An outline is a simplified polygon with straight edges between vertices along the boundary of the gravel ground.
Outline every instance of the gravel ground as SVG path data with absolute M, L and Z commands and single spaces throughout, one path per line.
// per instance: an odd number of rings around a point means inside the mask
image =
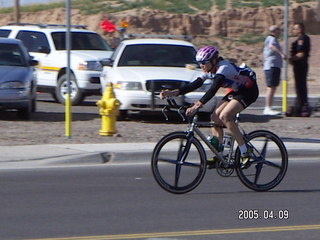
M 0 111 L 0 124 L 1 132 L 0 145 L 4 146 L 17 145 L 52 144 L 79 144 L 84 143 L 88 144 L 101 143 L 124 142 L 156 142 L 165 134 L 175 130 L 186 130 L 186 124 L 181 122 L 177 117 L 174 121 L 166 122 L 162 115 L 150 116 L 142 118 L 137 116 L 133 116 L 129 119 L 125 121 L 117 121 L 117 134 L 114 136 L 102 136 L 98 133 L 101 127 L 101 119 L 99 115 L 94 113 L 89 114 L 77 113 L 73 113 L 72 130 L 72 134 L 71 138 L 65 137 L 65 129 L 64 114 L 40 112 L 35 113 L 31 121 L 21 121 L 16 119 L 14 111 L 4 114 Z M 281 116 L 273 117 L 268 117 L 261 115 L 261 112 L 247 110 L 241 115 L 240 124 L 247 132 L 258 129 L 266 129 L 274 132 L 283 138 L 297 138 L 305 140 L 312 139 L 320 140 L 320 129 L 320 112 L 314 112 L 313 116 L 309 118 L 289 118 Z M 209 129 L 206 130 L 209 134 Z

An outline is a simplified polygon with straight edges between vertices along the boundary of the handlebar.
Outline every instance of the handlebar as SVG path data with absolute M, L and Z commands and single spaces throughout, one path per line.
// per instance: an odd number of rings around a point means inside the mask
M 197 117 L 196 116 L 199 109 L 197 111 L 194 115 L 189 117 L 185 114 L 187 109 L 193 105 L 193 104 L 185 102 L 182 103 L 182 105 L 178 105 L 176 101 L 173 97 L 166 97 L 167 103 L 168 103 L 164 108 L 163 106 L 162 112 L 165 117 L 166 121 L 170 120 L 169 119 L 167 113 L 166 115 L 166 111 L 174 112 L 179 114 L 183 121 L 187 120 L 185 119 L 187 118 L 189 122 L 196 121 L 197 121 Z M 237 113 L 235 116 L 235 121 L 237 125 L 239 122 L 240 117 L 240 113 Z
M 168 116 L 166 113 L 166 111 L 175 112 L 179 114 L 179 115 L 182 119 L 184 121 L 186 120 L 185 116 L 185 112 L 187 108 L 188 108 L 193 105 L 192 104 L 184 102 L 182 105 L 178 105 L 174 98 L 172 97 L 167 97 L 166 99 L 168 104 L 162 109 L 162 112 L 165 117 L 166 121 L 168 121 Z

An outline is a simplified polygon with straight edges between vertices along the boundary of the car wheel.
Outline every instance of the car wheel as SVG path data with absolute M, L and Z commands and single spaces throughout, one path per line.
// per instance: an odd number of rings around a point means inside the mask
M 117 118 L 118 121 L 125 120 L 127 118 L 128 114 L 127 110 L 121 110 L 120 109 L 119 114 Z
M 23 120 L 29 120 L 31 116 L 32 112 L 32 102 L 30 101 L 27 107 L 21 108 L 18 109 L 18 117 Z
M 51 95 L 53 99 L 57 102 L 59 102 L 56 96 L 56 93 L 54 92 L 52 92 Z
M 31 107 L 31 111 L 32 113 L 36 112 L 37 108 L 37 104 L 36 99 L 35 97 L 34 99 L 32 99 Z
M 59 78 L 55 94 L 57 101 L 61 103 L 61 104 L 65 104 L 66 99 L 66 95 L 68 92 L 68 83 L 66 75 L 63 75 Z M 71 92 L 70 96 L 72 105 L 76 105 L 80 104 L 83 100 L 85 96 L 84 95 L 79 88 L 75 79 L 73 75 L 71 75 L 70 82 Z

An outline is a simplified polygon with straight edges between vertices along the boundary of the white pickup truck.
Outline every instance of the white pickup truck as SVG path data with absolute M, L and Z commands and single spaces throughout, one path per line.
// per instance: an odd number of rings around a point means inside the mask
M 18 23 L 0 27 L 0 37 L 15 38 L 20 39 L 24 44 L 33 58 L 39 61 L 38 72 L 38 81 L 37 90 L 51 93 L 54 99 L 61 103 L 65 103 L 65 96 L 68 90 L 66 74 L 67 62 L 67 53 L 65 45 L 66 31 L 66 25 L 40 24 L 36 24 Z M 82 102 L 87 95 L 101 95 L 100 75 L 103 68 L 102 62 L 111 56 L 112 50 L 103 38 L 95 32 L 87 30 L 84 25 L 73 25 L 71 29 L 71 45 L 72 49 L 70 58 L 71 62 L 71 75 L 70 79 L 71 91 L 71 99 L 73 106 Z
M 165 105 L 167 101 L 159 99 L 158 95 L 161 89 L 176 89 L 196 79 L 201 74 L 201 70 L 195 63 L 196 47 L 191 43 L 186 41 L 180 40 L 156 38 L 141 38 L 122 41 L 109 60 L 107 66 L 104 66 L 101 78 L 101 84 L 104 91 L 107 83 L 113 83 L 116 98 L 120 100 L 121 104 L 120 108 L 121 118 L 125 116 L 130 111 L 137 111 L 141 112 L 148 111 L 160 111 Z M 193 103 L 201 98 L 211 85 L 210 79 L 202 87 L 195 91 L 177 98 L 177 102 L 182 101 Z M 215 97 L 202 107 L 201 112 L 211 112 L 215 104 Z

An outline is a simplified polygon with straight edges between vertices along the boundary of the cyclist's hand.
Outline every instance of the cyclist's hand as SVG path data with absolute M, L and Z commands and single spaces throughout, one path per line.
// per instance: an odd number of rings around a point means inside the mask
M 191 116 L 195 114 L 198 110 L 201 106 L 202 107 L 203 104 L 199 101 L 197 102 L 191 107 L 186 110 L 186 114 L 187 116 Z
M 166 89 L 167 90 L 162 90 L 160 93 L 160 98 L 162 99 L 166 99 L 164 98 L 169 97 L 178 96 L 179 95 L 179 91 L 178 89 L 174 90 L 170 90 Z

